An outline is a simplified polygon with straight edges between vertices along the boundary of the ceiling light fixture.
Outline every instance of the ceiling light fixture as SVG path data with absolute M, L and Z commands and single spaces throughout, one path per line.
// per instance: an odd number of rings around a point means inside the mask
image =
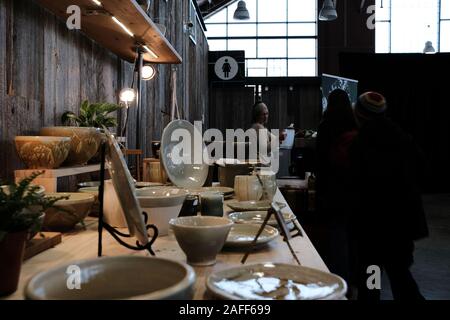
M 238 5 L 233 17 L 237 20 L 248 20 L 250 19 L 250 15 L 248 9 L 247 10 L 245 1 L 242 1 L 242 0 L 238 2 Z
M 324 0 L 323 6 L 319 14 L 319 20 L 324 21 L 331 21 L 335 20 L 338 17 L 336 9 L 336 4 L 337 0 Z
M 115 17 L 113 16 L 112 18 L 115 23 L 119 25 L 122 29 L 132 37 L 134 37 L 134 34 L 121 22 Z
M 156 74 L 156 70 L 152 65 L 148 64 L 147 64 L 143 66 L 141 70 L 142 75 L 142 79 L 146 81 L 150 80 L 154 78 Z

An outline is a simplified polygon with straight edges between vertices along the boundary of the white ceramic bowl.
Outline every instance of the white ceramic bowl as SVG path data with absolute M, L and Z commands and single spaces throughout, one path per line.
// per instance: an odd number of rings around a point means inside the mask
M 25 287 L 25 298 L 39 300 L 92 300 L 103 299 L 164 300 L 170 299 L 175 300 L 192 299 L 196 274 L 191 267 L 183 263 L 166 259 L 135 256 L 119 256 L 117 257 L 107 257 L 75 262 L 38 274 L 31 279 Z M 77 271 L 76 267 L 80 268 L 80 290 L 68 290 L 68 272 Z
M 169 230 L 169 221 L 174 218 L 178 217 L 185 199 L 188 193 L 188 192 L 182 189 L 163 187 L 137 189 L 135 192 L 138 200 L 143 211 L 145 211 L 148 215 L 148 224 L 154 224 L 158 229 L 158 234 L 161 236 L 167 235 Z
M 216 255 L 220 252 L 224 245 L 233 224 L 231 220 L 219 217 L 201 216 L 193 216 L 191 217 L 182 217 L 170 220 L 170 224 L 173 229 L 176 239 L 181 248 L 187 256 L 187 262 L 192 265 L 199 266 L 206 266 L 216 264 Z

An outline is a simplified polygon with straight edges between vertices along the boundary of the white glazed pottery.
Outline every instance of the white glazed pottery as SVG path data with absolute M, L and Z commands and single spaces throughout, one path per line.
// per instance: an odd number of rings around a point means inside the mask
M 174 232 L 177 242 L 187 257 L 187 262 L 192 265 L 197 266 L 206 266 L 216 264 L 216 255 L 220 252 L 224 245 L 233 223 L 230 219 L 218 217 L 192 216 L 193 217 L 182 217 L 170 220 L 170 224 Z
M 181 300 L 193 298 L 195 279 L 195 273 L 191 267 L 183 263 L 166 259 L 159 258 L 132 256 L 120 256 L 116 257 L 105 257 L 76 262 L 37 274 L 27 284 L 25 290 L 26 299 L 43 300 L 110 300 L 115 299 L 150 300 L 165 300 L 170 299 Z M 80 271 L 80 289 L 71 289 L 68 285 L 68 270 L 72 270 L 70 266 Z
M 144 188 L 136 190 L 136 194 L 142 208 L 148 215 L 148 223 L 156 225 L 158 229 L 158 234 L 162 236 L 167 235 L 169 230 L 169 221 L 174 218 L 178 217 L 184 201 L 188 193 L 182 189 L 166 187 L 159 188 Z
M 261 184 L 256 176 L 240 175 L 235 177 L 234 188 L 236 198 L 240 201 L 256 201 L 260 200 L 263 194 L 263 189 Z
M 232 228 L 226 240 L 225 247 L 230 248 L 239 248 L 248 247 L 252 245 L 255 238 L 261 226 L 257 224 L 235 224 Z M 266 244 L 275 239 L 280 234 L 276 228 L 269 226 L 265 226 L 262 232 L 258 238 L 255 246 L 261 246 Z
M 161 158 L 165 169 L 171 181 L 177 186 L 181 188 L 198 188 L 203 186 L 208 176 L 209 168 L 208 164 L 203 163 L 203 152 L 206 148 L 202 138 L 202 134 L 190 122 L 183 120 L 174 120 L 164 130 L 161 141 Z M 199 140 L 198 144 L 195 139 Z
M 344 299 L 347 289 L 347 284 L 343 279 L 336 275 L 318 270 L 296 265 L 267 263 L 263 264 L 247 265 L 231 269 L 224 270 L 211 274 L 207 279 L 206 283 L 208 291 L 218 298 L 234 300 L 329 300 Z

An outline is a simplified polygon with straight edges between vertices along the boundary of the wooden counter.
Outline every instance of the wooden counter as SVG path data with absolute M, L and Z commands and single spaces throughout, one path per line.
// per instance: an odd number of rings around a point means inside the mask
M 68 264 L 74 261 L 95 258 L 97 254 L 97 221 L 89 217 L 86 221 L 87 230 L 79 229 L 73 233 L 64 235 L 62 243 L 24 262 L 22 266 L 21 276 L 18 290 L 6 299 L 24 299 L 23 293 L 25 285 L 33 275 L 57 266 Z M 231 251 L 223 251 L 217 257 L 216 265 L 208 267 L 195 267 L 197 278 L 194 299 L 198 300 L 210 298 L 205 294 L 205 278 L 212 272 L 238 266 L 245 252 Z M 254 252 L 249 257 L 246 264 L 265 262 L 274 262 L 296 264 L 287 246 L 280 236 L 262 249 Z M 299 258 L 302 265 L 328 272 L 328 269 L 304 232 L 304 237 L 291 240 L 293 247 Z M 178 245 L 172 233 L 167 236 L 158 238 L 153 247 L 157 256 L 186 262 L 186 257 Z M 103 252 L 105 256 L 130 255 L 148 255 L 148 253 L 130 251 L 116 243 L 114 239 L 106 232 L 104 232 Z M 280 202 L 286 201 L 278 190 L 274 200 Z M 283 211 L 290 212 L 288 205 Z M 226 206 L 226 212 L 231 210 Z

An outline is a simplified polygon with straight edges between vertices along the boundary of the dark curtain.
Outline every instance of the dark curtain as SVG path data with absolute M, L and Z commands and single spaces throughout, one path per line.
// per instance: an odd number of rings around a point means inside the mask
M 424 183 L 424 191 L 434 193 L 450 191 L 450 83 L 450 54 L 435 54 L 431 55 L 419 54 L 373 54 L 341 53 L 340 58 L 340 75 L 346 77 L 359 80 L 359 89 L 360 93 L 370 90 L 375 90 L 385 95 L 388 103 L 388 116 L 398 124 L 407 132 L 412 135 L 416 143 L 421 147 L 426 159 L 426 175 Z

